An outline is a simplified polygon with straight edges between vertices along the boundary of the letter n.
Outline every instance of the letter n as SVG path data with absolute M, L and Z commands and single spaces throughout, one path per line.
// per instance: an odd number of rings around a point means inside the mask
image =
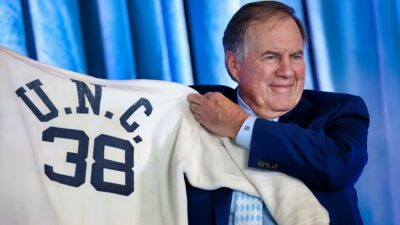
M 101 85 L 98 85 L 94 84 L 95 88 L 95 92 L 94 96 L 93 94 L 87 85 L 87 84 L 81 81 L 76 80 L 72 80 L 76 85 L 77 89 L 79 104 L 79 106 L 75 109 L 77 109 L 77 113 L 87 114 L 88 112 L 88 107 L 86 107 L 86 103 L 85 96 L 89 102 L 92 109 L 95 115 L 99 115 L 101 98 L 102 94 L 102 89 Z

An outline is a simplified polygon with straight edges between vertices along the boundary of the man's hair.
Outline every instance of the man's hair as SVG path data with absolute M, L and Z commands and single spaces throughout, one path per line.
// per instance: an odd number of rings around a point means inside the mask
M 278 15 L 282 15 L 288 16 L 293 19 L 296 23 L 301 33 L 304 44 L 307 40 L 307 35 L 305 29 L 302 24 L 300 20 L 295 16 L 295 10 L 289 6 L 279 2 L 275 1 L 261 1 L 247 4 L 241 7 L 233 16 L 229 22 L 225 30 L 223 38 L 223 44 L 225 53 L 228 50 L 234 52 L 239 58 L 243 57 L 244 52 L 245 38 L 246 33 L 249 26 L 251 22 L 258 21 L 262 22 L 267 21 L 273 17 Z M 229 75 L 231 75 L 229 70 L 227 67 Z

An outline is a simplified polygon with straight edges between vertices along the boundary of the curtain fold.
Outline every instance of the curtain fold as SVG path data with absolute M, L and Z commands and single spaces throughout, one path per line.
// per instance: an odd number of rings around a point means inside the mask
M 184 6 L 183 2 L 179 0 L 162 0 L 161 2 L 162 6 L 163 18 L 164 23 L 166 40 L 168 48 L 169 66 L 171 74 L 172 81 L 177 82 L 188 85 L 194 84 L 192 66 L 190 52 L 189 39 L 188 39 L 186 18 Z
M 0 0 L 0 44 L 8 47 L 21 54 L 26 56 L 28 55 L 25 36 L 25 30 L 23 18 L 23 14 L 21 5 L 19 1 L 7 0 Z
M 167 47 L 167 43 L 163 18 L 161 2 L 158 0 L 147 0 L 145 1 L 128 1 L 128 6 L 132 35 L 132 39 L 135 57 L 137 63 L 136 66 L 137 78 L 157 79 L 170 81 L 172 80 L 169 65 L 169 60 Z
M 117 0 L 113 1 L 93 0 L 0 0 L 0 44 L 29 57 L 58 67 L 107 79 L 154 79 L 171 81 L 187 84 L 219 84 L 235 87 L 225 68 L 222 40 L 224 30 L 231 16 L 238 10 L 240 6 L 254 0 Z M 400 0 L 363 0 L 319 0 L 315 1 L 297 0 L 282 0 L 295 9 L 299 18 L 306 24 L 310 40 L 305 53 L 307 68 L 306 88 L 349 93 L 359 95 L 366 101 L 371 117 L 368 145 L 369 161 L 356 187 L 359 195 L 359 205 L 365 225 L 382 224 L 400 224 L 400 179 L 397 174 L 400 169 L 400 139 L 397 130 L 400 126 L 400 62 L 399 58 L 400 46 Z
M 101 30 L 101 34 L 103 53 L 102 57 L 106 59 L 104 60 L 105 68 L 105 77 L 109 79 L 135 79 L 136 77 L 135 63 L 133 51 L 132 40 L 129 24 L 129 17 L 127 7 L 127 2 L 124 0 L 117 0 L 109 1 L 97 0 L 98 13 L 99 17 L 99 22 Z M 85 15 L 81 16 L 85 18 Z M 94 41 L 95 39 L 89 40 Z
M 240 0 L 218 0 L 220 1 L 205 0 L 191 1 L 189 0 L 184 2 L 186 3 L 186 9 L 192 53 L 195 82 L 198 84 L 224 84 L 228 86 L 235 87 L 235 84 L 228 74 L 225 67 L 224 60 L 225 56 L 223 51 L 222 40 L 224 30 L 230 18 L 240 7 Z
M 323 24 L 325 14 L 322 9 L 322 5 L 321 1 L 315 1 L 309 4 L 302 6 L 306 8 L 308 19 L 309 41 L 313 46 L 313 50 L 312 54 L 314 55 L 313 60 L 314 70 L 315 72 L 314 77 L 318 78 L 319 89 L 326 91 L 333 91 L 333 86 L 331 76 L 331 72 L 329 60 L 330 60 L 329 55 L 328 45 L 327 41 L 325 37 L 324 26 L 324 22 Z
M 399 133 L 397 129 L 400 127 L 400 66 L 399 62 L 400 42 L 400 21 L 399 17 L 400 1 L 383 2 L 383 1 L 374 0 L 373 3 L 375 15 L 375 23 L 377 28 L 376 32 L 379 63 L 379 73 L 381 84 L 383 108 L 384 122 L 386 133 L 386 141 L 388 144 L 388 172 L 390 178 L 388 184 L 390 193 L 391 205 L 391 213 L 394 224 L 400 224 L 400 180 L 398 174 L 400 170 L 400 153 L 399 149 L 400 143 Z
M 33 32 L 37 56 L 38 60 L 48 64 L 75 71 L 85 73 L 86 71 L 86 62 L 85 62 L 83 49 L 78 8 L 76 0 L 64 1 L 55 1 L 29 0 L 29 13 L 31 16 L 31 24 Z

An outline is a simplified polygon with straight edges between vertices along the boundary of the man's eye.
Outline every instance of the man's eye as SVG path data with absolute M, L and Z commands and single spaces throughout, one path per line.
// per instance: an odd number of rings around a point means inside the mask
M 274 62 L 277 58 L 277 56 L 275 55 L 266 55 L 264 58 L 265 61 L 270 62 Z
M 292 59 L 297 61 L 302 60 L 303 60 L 303 54 L 294 54 L 293 56 L 292 54 Z

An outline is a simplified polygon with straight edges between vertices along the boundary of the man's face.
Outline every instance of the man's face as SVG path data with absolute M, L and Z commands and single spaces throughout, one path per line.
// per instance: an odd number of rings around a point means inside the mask
M 239 84 L 239 94 L 258 116 L 268 119 L 278 117 L 294 108 L 300 100 L 304 88 L 305 74 L 305 67 L 303 51 L 304 45 L 301 34 L 294 20 L 288 17 L 280 17 L 279 21 L 276 17 L 264 22 L 254 22 L 250 24 L 247 31 L 245 41 L 245 48 L 242 59 L 236 58 L 236 70 L 232 74 Z

